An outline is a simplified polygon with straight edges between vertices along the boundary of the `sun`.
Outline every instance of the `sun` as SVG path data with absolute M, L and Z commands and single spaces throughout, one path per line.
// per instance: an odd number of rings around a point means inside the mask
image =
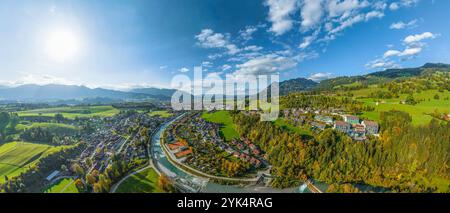
M 69 29 L 58 29 L 53 31 L 52 31 L 46 36 L 45 41 L 45 51 L 49 58 L 57 62 L 63 63 L 74 59 L 78 56 L 80 49 L 80 39 L 78 35 L 74 32 Z

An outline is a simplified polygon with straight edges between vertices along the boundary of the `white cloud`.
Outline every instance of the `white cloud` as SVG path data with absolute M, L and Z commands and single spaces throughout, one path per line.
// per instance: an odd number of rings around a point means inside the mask
M 292 68 L 298 65 L 296 61 L 288 57 L 282 56 L 275 54 L 269 54 L 263 56 L 252 59 L 242 64 L 237 65 L 238 70 L 233 74 L 238 75 L 266 75 L 275 74 Z
M 365 20 L 365 16 L 363 14 L 359 14 L 357 15 L 352 17 L 345 20 L 346 21 L 341 22 L 339 26 L 333 29 L 328 33 L 332 34 L 335 34 L 340 32 L 349 27 L 353 26 L 354 24 Z
M 241 51 L 236 45 L 232 44 L 228 44 L 229 45 L 226 45 L 227 50 L 228 48 L 228 54 L 233 55 Z
M 389 50 L 385 52 L 383 56 L 385 58 L 391 57 L 393 56 L 397 56 L 401 54 L 401 52 L 397 50 Z
M 392 9 L 394 11 L 399 9 L 400 7 L 398 3 L 394 2 L 395 3 L 391 3 L 389 7 L 391 11 Z
M 379 69 L 384 68 L 382 69 L 396 68 L 400 68 L 401 66 L 397 64 L 393 61 L 386 59 L 377 59 L 375 60 L 370 62 L 365 65 L 367 67 L 365 68 L 374 69 Z
M 420 0 L 401 0 L 401 5 L 407 7 L 415 6 L 419 1 Z
M 199 43 L 202 47 L 209 48 L 219 48 L 224 47 L 227 43 L 227 42 L 224 35 L 220 33 L 214 33 L 214 31 L 210 29 L 203 29 L 200 34 L 196 35 L 195 37 L 198 39 Z
M 390 59 L 394 57 L 399 57 L 401 61 L 413 58 L 421 53 L 426 45 L 427 44 L 422 41 L 426 39 L 431 39 L 436 37 L 436 35 L 430 32 L 425 32 L 425 33 L 407 36 L 403 41 L 404 50 L 403 51 L 391 49 L 385 52 L 382 58 L 377 59 L 366 64 L 366 67 L 371 69 L 376 68 L 388 68 L 397 67 L 400 66 Z M 393 48 L 391 44 L 389 48 Z
M 387 3 L 383 1 L 377 1 L 379 2 L 375 2 L 373 5 L 373 8 L 379 10 L 385 10 L 387 6 Z
M 308 47 L 312 42 L 314 40 L 314 36 L 309 36 L 305 37 L 303 41 L 299 46 L 300 49 L 304 49 Z
M 409 48 L 406 48 L 406 49 L 402 51 L 394 50 L 389 50 L 384 53 L 383 57 L 386 58 L 392 57 L 395 56 L 411 56 L 418 55 L 422 50 L 422 48 L 420 47 L 413 47 Z
M 407 48 L 398 56 L 413 56 L 419 54 L 422 50 L 422 48 L 420 47 L 416 47 L 412 48 Z
M 188 68 L 184 67 L 182 68 L 180 68 L 179 71 L 183 73 L 185 73 L 190 71 Z
M 221 68 L 222 68 L 222 71 L 227 71 L 231 69 L 232 67 L 232 66 L 228 64 L 224 64 Z
M 301 26 L 302 30 L 307 31 L 316 26 L 321 22 L 321 19 L 323 15 L 324 10 L 323 12 L 322 4 L 323 0 L 303 0 L 301 7 L 301 19 L 302 17 Z
M 167 65 L 163 65 L 158 68 L 162 70 L 169 68 L 168 67 Z
M 227 37 L 224 35 L 220 33 L 215 33 L 213 30 L 209 29 L 203 29 L 200 34 L 199 34 L 194 37 L 198 40 L 197 44 L 204 48 L 224 48 L 228 50 L 228 54 L 234 55 L 235 54 L 241 51 L 240 50 L 236 45 L 235 45 L 229 42 Z
M 218 53 L 214 54 L 208 55 L 208 59 L 213 60 L 215 60 L 224 56 L 224 55 L 225 54 Z
M 336 0 L 329 0 L 328 3 L 328 7 L 329 17 L 333 18 L 334 17 L 342 16 L 346 16 L 348 17 L 352 11 L 363 8 L 369 6 L 369 4 L 367 1 L 351 0 L 342 0 L 344 1 Z
M 249 46 L 248 46 L 243 49 L 246 51 L 250 51 L 257 52 L 263 49 L 264 48 L 259 46 L 253 45 Z
M 413 35 L 408 36 L 404 39 L 404 43 L 407 44 L 411 44 L 419 42 L 426 39 L 432 39 L 436 37 L 437 36 L 430 32 L 425 32 L 425 33 Z
M 318 82 L 331 78 L 333 76 L 332 73 L 315 73 L 311 75 L 310 75 L 308 79 Z
M 367 13 L 365 17 L 365 20 L 368 21 L 374 18 L 380 18 L 384 17 L 384 13 L 379 11 L 372 11 L 368 13 Z
M 394 11 L 397 10 L 402 7 L 411 7 L 417 5 L 417 3 L 420 1 L 418 0 L 399 0 L 401 1 L 394 2 L 390 4 L 389 8 Z
M 319 30 L 316 30 L 312 35 L 304 37 L 303 41 L 299 46 L 300 49 L 305 49 L 313 43 L 317 38 L 320 32 Z
M 253 35 L 258 29 L 257 27 L 253 26 L 247 26 L 245 29 L 240 31 L 239 34 L 241 38 L 245 41 L 249 41 L 249 40 L 253 39 Z
M 209 68 L 213 66 L 213 63 L 208 61 L 204 61 L 203 63 L 202 61 L 202 67 Z
M 418 25 L 416 25 L 418 21 L 419 20 L 415 19 L 413 20 L 412 20 L 406 23 L 401 21 L 400 22 L 392 23 L 390 27 L 390 29 L 394 29 L 398 30 L 408 28 L 413 28 L 417 26 Z
M 293 21 L 290 16 L 298 9 L 298 5 L 297 0 L 266 0 L 265 5 L 269 7 L 269 15 L 268 19 L 272 24 L 270 31 L 274 32 L 277 35 L 281 35 L 292 29 L 293 25 Z

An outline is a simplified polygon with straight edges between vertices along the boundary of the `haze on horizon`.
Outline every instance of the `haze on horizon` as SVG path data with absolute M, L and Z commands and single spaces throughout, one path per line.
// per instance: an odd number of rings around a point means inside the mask
M 346 75 L 358 75 L 389 68 L 404 67 L 416 67 L 428 62 L 450 63 L 450 29 L 448 25 L 450 2 L 443 0 L 284 0 L 250 0 L 246 1 L 230 0 L 205 1 L 201 0 L 109 1 L 83 1 L 69 0 L 61 1 L 45 0 L 41 1 L 21 0 L 15 1 L 5 0 L 0 3 L 0 85 L 14 86 L 24 84 L 57 84 L 82 85 L 126 90 L 135 87 L 170 87 L 171 78 L 179 73 L 192 76 L 194 66 L 202 65 L 208 75 L 222 76 L 229 74 L 272 74 L 279 73 L 282 80 L 298 77 L 303 77 L 318 81 L 332 77 Z

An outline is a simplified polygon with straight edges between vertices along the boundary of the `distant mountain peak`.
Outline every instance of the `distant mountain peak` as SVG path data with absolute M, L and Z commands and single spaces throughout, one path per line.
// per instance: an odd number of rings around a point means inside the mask
M 291 93 L 304 91 L 309 90 L 313 88 L 318 85 L 318 83 L 310 79 L 302 78 L 294 78 L 296 79 L 292 79 L 281 82 L 279 87 L 280 95 L 287 95 Z

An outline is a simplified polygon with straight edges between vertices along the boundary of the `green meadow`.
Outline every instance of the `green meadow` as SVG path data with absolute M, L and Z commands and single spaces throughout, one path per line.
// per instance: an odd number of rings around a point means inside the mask
M 4 144 L 0 144 L 0 176 L 3 178 L 0 178 L 0 183 L 5 182 L 4 176 L 13 177 L 18 175 L 37 163 L 39 159 L 51 153 L 59 150 L 64 147 L 56 147 L 48 145 L 23 142 L 11 142 Z
M 221 124 L 220 133 L 224 136 L 227 141 L 230 141 L 235 138 L 239 138 L 239 135 L 233 122 L 231 116 L 228 111 L 222 110 L 223 111 L 208 112 L 204 112 L 201 117 L 207 121 L 214 123 Z
M 66 178 L 58 181 L 52 185 L 50 186 L 45 190 L 43 191 L 46 193 L 79 193 L 79 192 L 74 183 L 74 180 L 70 178 Z
M 71 125 L 58 123 L 33 123 L 28 125 L 24 124 L 19 124 L 16 126 L 16 130 L 19 131 L 23 131 L 27 129 L 34 128 L 39 128 L 37 127 L 49 129 L 52 133 L 61 134 L 74 134 L 78 132 L 79 130 L 79 128 Z
M 163 118 L 166 118 L 172 116 L 172 114 L 167 111 L 163 110 L 159 110 L 161 111 L 153 111 L 149 113 L 148 114 L 148 115 L 153 116 L 159 116 Z
M 120 186 L 119 185 L 115 193 L 159 193 L 163 192 L 158 189 L 157 184 L 159 176 L 152 168 L 148 168 L 144 170 L 131 176 L 122 182 Z
M 385 111 L 396 110 L 407 112 L 412 116 L 413 124 L 417 125 L 426 124 L 432 120 L 432 116 L 426 115 L 436 111 L 440 113 L 450 113 L 450 100 L 444 100 L 450 96 L 450 91 L 439 92 L 435 90 L 429 90 L 414 94 L 414 98 L 420 102 L 415 105 L 402 104 L 401 101 L 406 99 L 406 95 L 403 95 L 399 98 L 390 99 L 376 100 L 372 98 L 364 98 L 358 99 L 366 104 L 375 108 L 375 111 L 364 112 L 362 116 L 366 117 L 373 120 L 380 121 L 380 113 Z M 435 94 L 439 94 L 439 99 L 437 100 L 433 98 Z
M 61 114 L 66 118 L 73 119 L 77 117 L 81 118 L 98 117 L 110 117 L 115 115 L 121 111 L 111 106 L 72 106 L 68 107 L 62 107 L 48 108 L 38 109 L 26 111 L 21 111 L 17 113 L 22 117 L 27 116 L 48 116 L 52 117 L 59 113 Z

